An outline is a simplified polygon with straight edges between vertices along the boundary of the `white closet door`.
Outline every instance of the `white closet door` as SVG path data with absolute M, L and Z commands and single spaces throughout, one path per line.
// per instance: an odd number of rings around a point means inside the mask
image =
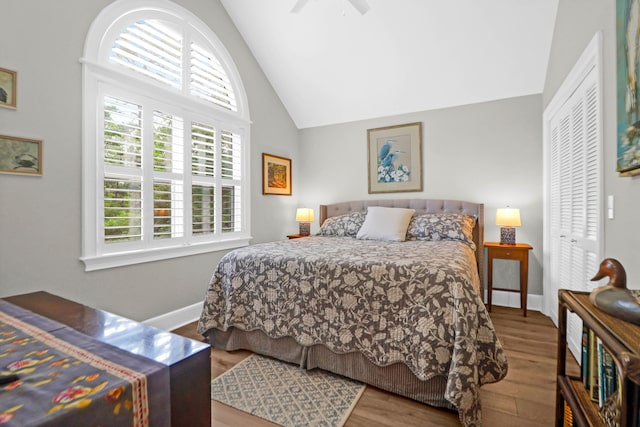
M 602 123 L 600 87 L 601 78 L 597 55 L 593 59 L 586 62 L 581 58 L 572 73 L 558 93 L 560 101 L 555 98 L 545 112 L 546 181 L 548 185 L 545 200 L 546 219 L 545 224 L 545 284 L 544 288 L 546 305 L 545 310 L 557 325 L 558 289 L 569 289 L 583 291 L 591 291 L 596 283 L 589 281 L 597 271 L 602 252 L 602 240 L 601 193 Z M 578 360 L 581 346 L 582 323 L 577 316 L 571 315 L 568 320 L 567 334 L 570 348 Z

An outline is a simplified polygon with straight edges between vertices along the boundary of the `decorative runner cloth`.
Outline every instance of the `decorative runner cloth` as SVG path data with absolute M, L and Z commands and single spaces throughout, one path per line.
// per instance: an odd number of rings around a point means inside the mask
M 365 389 L 365 384 L 318 369 L 304 370 L 295 365 L 286 363 L 256 354 L 252 354 L 229 370 L 212 380 L 212 399 L 286 427 L 309 426 L 339 427 L 345 423 Z
M 18 379 L 0 386 L 0 426 L 136 426 L 166 426 L 170 425 L 169 371 L 167 367 L 150 360 L 98 341 L 62 324 L 0 300 L 0 376 L 16 374 Z

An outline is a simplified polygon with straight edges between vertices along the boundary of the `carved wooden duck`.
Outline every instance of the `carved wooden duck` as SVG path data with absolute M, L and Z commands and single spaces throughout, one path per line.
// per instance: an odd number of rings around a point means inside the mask
M 613 316 L 640 326 L 640 304 L 637 300 L 626 287 L 626 273 L 621 263 L 615 259 L 611 258 L 607 258 L 601 262 L 598 273 L 591 280 L 596 281 L 606 277 L 610 278 L 609 283 L 592 291 L 589 298 L 592 303 L 601 310 Z

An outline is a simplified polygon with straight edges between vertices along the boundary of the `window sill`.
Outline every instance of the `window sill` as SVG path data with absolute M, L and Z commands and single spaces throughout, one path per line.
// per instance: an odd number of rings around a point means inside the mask
M 85 256 L 79 259 L 85 263 L 85 271 L 92 271 L 157 261 L 218 251 L 228 250 L 246 246 L 248 246 L 251 237 L 247 237 L 239 238 L 237 237 L 232 239 L 207 243 L 202 243 L 175 247 L 123 252 L 113 253 L 96 256 Z

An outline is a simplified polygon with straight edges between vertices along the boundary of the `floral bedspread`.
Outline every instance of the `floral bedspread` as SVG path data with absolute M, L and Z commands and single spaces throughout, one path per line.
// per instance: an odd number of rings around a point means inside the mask
M 274 338 L 291 336 L 304 346 L 323 344 L 336 353 L 360 352 L 376 365 L 384 366 L 399 362 L 406 364 L 417 377 L 424 380 L 439 374 L 448 377 L 446 399 L 457 406 L 463 425 L 480 425 L 479 386 L 501 380 L 507 373 L 506 357 L 484 305 L 477 292 L 479 281 L 473 250 L 464 243 L 453 241 L 421 241 L 389 242 L 313 236 L 307 238 L 255 245 L 233 251 L 223 257 L 216 268 L 207 292 L 197 331 L 202 334 L 213 327 L 223 331 L 233 327 L 247 331 L 259 329 Z

